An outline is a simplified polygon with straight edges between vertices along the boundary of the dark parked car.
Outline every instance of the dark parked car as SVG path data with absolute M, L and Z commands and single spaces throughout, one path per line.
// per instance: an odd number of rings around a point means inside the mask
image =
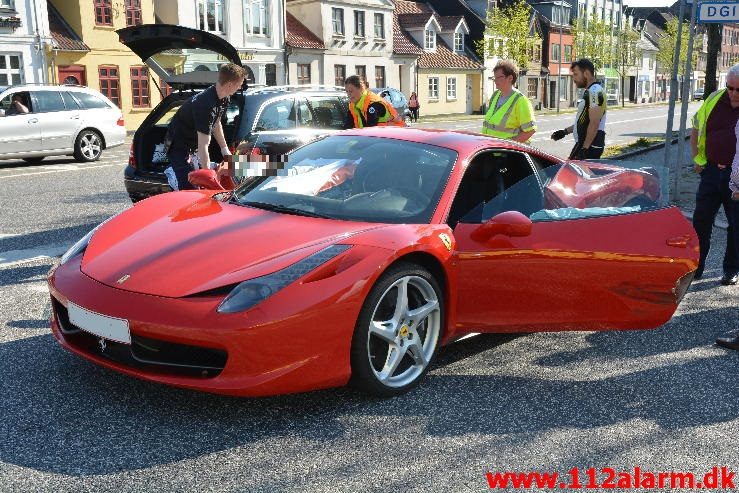
M 165 24 L 151 24 L 125 28 L 117 31 L 121 41 L 144 60 L 149 66 L 172 91 L 153 109 L 134 134 L 128 164 L 124 172 L 125 187 L 133 202 L 171 190 L 164 173 L 168 163 L 163 144 L 168 125 L 179 107 L 191 96 L 215 83 L 217 78 L 217 66 L 210 68 L 202 60 L 230 61 L 241 66 L 238 51 L 223 39 L 208 32 Z M 221 120 L 227 141 L 233 149 L 244 139 L 257 146 L 262 154 L 283 154 L 321 135 L 343 129 L 348 110 L 348 100 L 343 89 L 305 86 L 273 86 L 241 90 L 232 96 L 228 107 Z M 209 154 L 214 162 L 222 159 L 218 144 L 212 138 Z M 184 73 L 172 75 L 172 66 L 184 67 Z M 212 52 L 210 58 L 204 57 L 206 52 Z
M 370 90 L 384 98 L 393 105 L 399 115 L 404 115 L 407 124 L 410 119 L 410 111 L 408 105 L 408 101 L 405 95 L 397 89 L 384 87 L 385 88 L 372 88 Z

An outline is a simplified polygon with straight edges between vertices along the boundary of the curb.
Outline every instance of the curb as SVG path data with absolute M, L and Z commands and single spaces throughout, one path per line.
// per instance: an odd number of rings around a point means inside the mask
M 665 146 L 665 142 L 661 142 L 643 148 L 612 156 L 608 157 L 608 159 L 621 160 L 631 157 L 643 154 L 650 151 L 662 148 Z M 674 137 L 669 144 L 677 144 L 680 137 Z M 685 140 L 689 140 L 690 136 L 689 134 L 685 136 Z M 691 128 L 686 130 L 692 130 Z

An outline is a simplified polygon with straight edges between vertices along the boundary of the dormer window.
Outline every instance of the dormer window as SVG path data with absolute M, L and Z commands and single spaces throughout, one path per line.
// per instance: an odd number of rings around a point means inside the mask
M 425 49 L 428 50 L 435 50 L 436 46 L 436 32 L 432 30 L 426 30 L 425 33 Z
M 457 52 L 463 52 L 464 50 L 464 36 L 463 34 L 459 32 L 455 32 L 454 37 L 454 50 Z

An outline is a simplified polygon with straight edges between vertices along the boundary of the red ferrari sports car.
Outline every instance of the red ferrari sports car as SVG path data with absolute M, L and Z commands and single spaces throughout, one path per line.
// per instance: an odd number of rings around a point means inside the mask
M 260 396 L 353 384 L 376 395 L 397 395 L 420 383 L 439 347 L 471 333 L 654 328 L 669 320 L 689 286 L 699 258 L 696 234 L 677 208 L 667 205 L 656 170 L 627 169 L 587 162 L 566 162 L 533 148 L 472 134 L 411 129 L 376 128 L 348 131 L 314 141 L 290 153 L 286 163 L 249 162 L 241 185 L 231 192 L 187 191 L 152 197 L 101 224 L 72 247 L 49 273 L 53 334 L 65 348 L 100 365 L 146 380 L 217 393 Z

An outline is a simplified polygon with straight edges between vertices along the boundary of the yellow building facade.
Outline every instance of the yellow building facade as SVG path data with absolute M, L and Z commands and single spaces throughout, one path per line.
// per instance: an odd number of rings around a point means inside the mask
M 132 25 L 155 23 L 153 0 L 49 0 L 50 26 L 54 42 L 48 55 L 49 80 L 53 83 L 77 83 L 100 91 L 121 108 L 127 130 L 135 130 L 162 98 L 157 86 L 152 83 L 152 78 L 157 77 L 156 83 L 163 86 L 156 74 L 151 73 L 141 59 L 120 42 L 116 30 Z

